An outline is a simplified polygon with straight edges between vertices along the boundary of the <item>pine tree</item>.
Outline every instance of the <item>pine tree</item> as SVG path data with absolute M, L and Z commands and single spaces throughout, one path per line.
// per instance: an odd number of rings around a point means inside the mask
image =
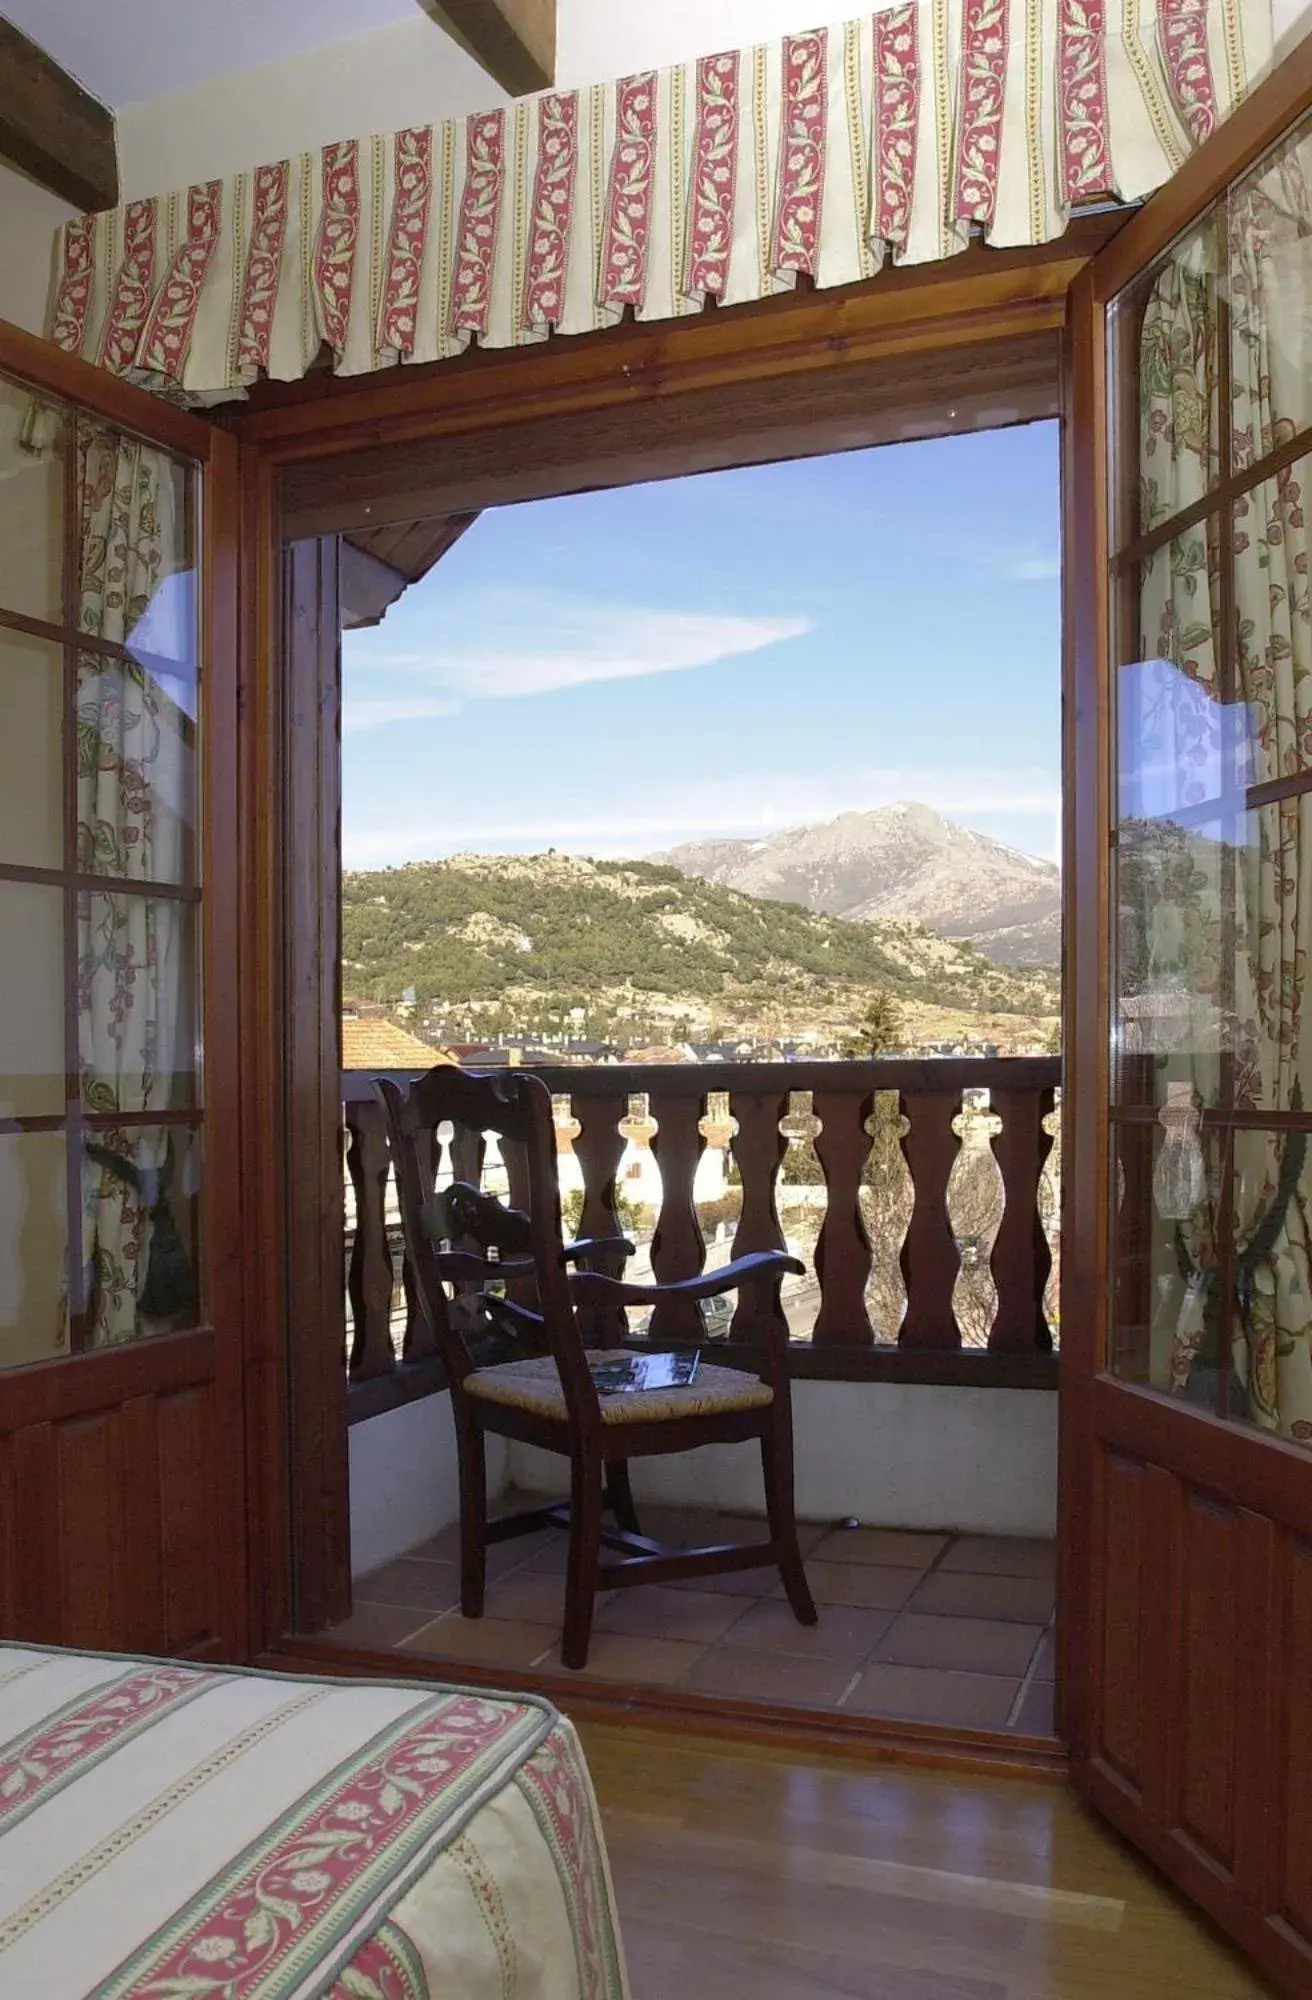
M 905 1045 L 905 1026 L 902 1011 L 893 995 L 885 988 L 878 988 L 873 993 L 857 1029 L 849 1042 L 847 1053 L 851 1058 L 871 1058 L 901 1050 Z

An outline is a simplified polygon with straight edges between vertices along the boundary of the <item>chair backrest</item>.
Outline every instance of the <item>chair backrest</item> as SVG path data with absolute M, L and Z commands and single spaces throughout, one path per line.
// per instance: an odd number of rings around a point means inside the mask
M 597 1417 L 598 1401 L 566 1272 L 551 1096 L 541 1079 L 520 1071 L 472 1072 L 441 1064 L 403 1090 L 388 1078 L 377 1079 L 386 1108 L 406 1249 L 421 1302 L 456 1394 L 476 1362 L 452 1313 L 441 1274 L 435 1215 L 505 1255 L 531 1257 L 539 1311 L 572 1418 Z M 504 1209 L 482 1196 L 471 1202 L 459 1187 L 433 1198 L 433 1166 L 437 1129 L 448 1122 L 467 1135 L 494 1134 L 505 1150 L 519 1149 L 528 1197 L 527 1213 Z

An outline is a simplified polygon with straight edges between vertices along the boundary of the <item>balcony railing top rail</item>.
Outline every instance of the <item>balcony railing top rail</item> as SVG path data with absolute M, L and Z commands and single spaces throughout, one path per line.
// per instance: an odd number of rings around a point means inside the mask
M 894 1089 L 908 1093 L 999 1088 L 1058 1089 L 1062 1078 L 1060 1056 L 879 1057 L 867 1059 L 792 1060 L 773 1062 L 716 1062 L 525 1065 L 525 1069 L 543 1079 L 554 1094 L 599 1097 L 652 1093 L 691 1096 L 723 1091 L 792 1093 L 831 1086 L 848 1093 Z M 374 1076 L 384 1074 L 405 1085 L 418 1071 L 343 1071 L 343 1096 L 348 1103 L 375 1100 Z M 480 1065 L 471 1057 L 467 1067 L 477 1070 Z
M 965 1058 L 533 1067 L 557 1100 L 562 1127 L 562 1185 L 574 1234 L 637 1237 L 640 1251 L 629 1271 L 669 1282 L 750 1250 L 787 1247 L 804 1258 L 808 1277 L 755 1297 L 743 1289 L 716 1359 L 753 1359 L 763 1318 L 785 1315 L 796 1375 L 1027 1387 L 1054 1387 L 1056 1378 L 1060 1058 Z M 433 1347 L 403 1263 L 382 1108 L 371 1073 L 345 1072 L 342 1079 L 350 1201 L 347 1290 L 353 1415 L 366 1415 L 440 1383 Z M 517 1159 L 491 1162 L 479 1135 L 455 1134 L 436 1166 L 523 1199 Z M 656 1345 L 707 1336 L 692 1307 L 659 1307 L 640 1332 Z M 634 1339 L 638 1330 L 620 1316 L 592 1330 L 598 1340 Z M 391 1072 L 403 1084 L 416 1072 Z

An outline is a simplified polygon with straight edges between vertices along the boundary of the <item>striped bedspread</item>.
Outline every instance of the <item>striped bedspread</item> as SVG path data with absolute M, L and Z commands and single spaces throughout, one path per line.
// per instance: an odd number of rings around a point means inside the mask
M 545 1702 L 416 1683 L 326 1682 L 0 1644 L 0 1993 L 7 2000 L 487 2000 L 627 2000 L 628 1992 L 596 1802 L 574 1729 Z

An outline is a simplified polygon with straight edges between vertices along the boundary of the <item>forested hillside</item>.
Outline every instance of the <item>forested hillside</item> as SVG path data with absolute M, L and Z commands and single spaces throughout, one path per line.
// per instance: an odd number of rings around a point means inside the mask
M 551 854 L 535 856 L 467 856 L 343 878 L 343 997 L 393 1004 L 410 988 L 420 1006 L 454 1007 L 538 996 L 595 1006 L 628 996 L 678 1005 L 692 1020 L 746 1024 L 754 1015 L 827 1013 L 879 988 L 907 1001 L 978 1013 L 1052 1016 L 1058 1008 L 1058 979 L 1051 971 L 997 967 L 966 943 L 944 939 L 912 921 L 850 921 L 739 893 L 656 863 L 595 861 Z

